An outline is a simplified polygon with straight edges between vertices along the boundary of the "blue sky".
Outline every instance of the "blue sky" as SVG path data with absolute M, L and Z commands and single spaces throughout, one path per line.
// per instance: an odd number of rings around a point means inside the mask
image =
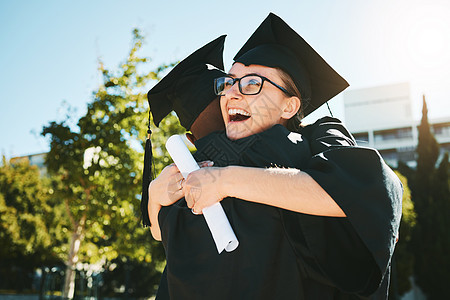
M 421 93 L 427 94 L 430 118 L 449 116 L 450 56 L 450 1 L 387 0 L 369 1 L 351 0 L 329 1 L 219 1 L 113 1 L 48 1 L 0 0 L 0 150 L 8 157 L 44 152 L 48 150 L 48 143 L 39 135 L 43 126 L 54 120 L 61 120 L 63 100 L 77 109 L 76 116 L 81 115 L 100 81 L 97 69 L 98 57 L 104 62 L 107 68 L 114 69 L 125 59 L 131 44 L 132 29 L 138 27 L 147 37 L 141 55 L 151 57 L 154 66 L 182 59 L 193 51 L 221 34 L 228 34 L 225 51 L 226 68 L 230 67 L 233 56 L 270 11 L 279 15 L 302 36 L 351 84 L 349 90 L 410 81 L 415 117 L 420 118 Z M 330 102 L 334 114 L 343 118 L 342 94 Z M 327 112 L 321 109 L 313 118 Z

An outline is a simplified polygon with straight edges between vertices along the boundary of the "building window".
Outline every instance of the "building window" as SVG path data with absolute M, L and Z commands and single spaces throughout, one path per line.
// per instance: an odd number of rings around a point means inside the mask
M 412 139 L 413 135 L 411 127 L 406 127 L 404 128 L 400 128 L 385 130 L 375 131 L 374 134 L 374 138 L 375 142 L 386 141 L 398 140 L 407 139 Z
M 415 157 L 416 152 L 414 151 L 405 151 L 403 152 L 398 152 L 398 161 L 407 162 L 416 160 L 416 155 Z
M 379 150 L 379 152 L 383 158 L 386 162 L 388 164 L 393 167 L 397 167 L 398 166 L 398 162 L 401 161 L 408 164 L 408 165 L 412 162 L 414 162 L 416 158 L 415 155 L 415 148 L 411 147 L 403 149 L 393 149 Z
M 383 158 L 387 161 L 397 161 L 398 156 L 397 153 L 396 149 L 388 149 L 386 150 L 380 150 L 379 152 Z
M 442 154 L 445 152 L 450 152 L 450 143 L 443 143 L 445 144 L 440 144 L 441 155 Z
M 435 136 L 444 137 L 450 137 L 450 123 L 442 123 L 440 124 L 436 124 L 432 125 L 433 131 L 435 135 Z
M 353 135 L 358 144 L 367 144 L 369 141 L 368 132 L 361 132 L 359 133 L 354 133 Z

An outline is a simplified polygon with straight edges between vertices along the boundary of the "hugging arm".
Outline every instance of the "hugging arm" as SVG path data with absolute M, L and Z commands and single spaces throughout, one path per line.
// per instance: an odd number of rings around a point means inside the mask
M 188 205 L 197 212 L 201 212 L 203 208 L 209 206 L 226 197 L 233 197 L 249 201 L 268 205 L 302 213 L 315 215 L 341 217 L 345 217 L 344 213 L 332 198 L 307 174 L 298 169 L 264 168 L 259 168 L 235 166 L 230 166 L 223 168 L 205 168 L 192 173 L 187 179 L 184 188 Z M 201 189 L 201 193 L 191 192 Z
M 172 204 L 183 197 L 184 195 L 181 185 L 183 178 L 177 167 L 173 164 L 166 166 L 158 177 L 150 183 L 149 189 L 148 212 L 151 224 L 150 229 L 155 240 L 161 241 L 161 232 L 159 227 L 158 216 L 160 210 L 162 206 L 167 206 Z

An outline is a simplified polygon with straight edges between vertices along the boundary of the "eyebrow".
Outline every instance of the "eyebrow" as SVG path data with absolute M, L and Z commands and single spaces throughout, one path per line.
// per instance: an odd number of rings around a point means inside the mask
M 254 75 L 265 77 L 263 75 L 256 73 L 249 73 L 244 75 L 241 77 L 241 78 L 245 76 Z M 226 75 L 233 77 L 237 77 L 235 74 L 229 73 Z

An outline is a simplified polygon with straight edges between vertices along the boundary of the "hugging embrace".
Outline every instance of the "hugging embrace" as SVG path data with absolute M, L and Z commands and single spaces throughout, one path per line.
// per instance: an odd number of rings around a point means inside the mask
M 201 168 L 184 179 L 175 164 L 167 165 L 153 181 L 149 177 L 150 161 L 146 158 L 141 206 L 144 226 L 149 226 L 153 237 L 164 244 L 167 263 L 162 275 L 156 299 L 387 299 L 391 261 L 398 234 L 401 215 L 402 186 L 398 178 L 374 149 L 359 146 L 339 119 L 324 116 L 312 124 L 303 124 L 302 119 L 346 88 L 348 84 L 303 38 L 280 18 L 270 13 L 234 57 L 234 63 L 228 72 L 224 72 L 223 55 L 225 36 L 221 36 L 200 48 L 182 61 L 154 87 L 148 93 L 150 111 L 156 127 L 167 114 L 175 111 L 183 127 L 190 132 L 186 135 L 196 147 L 195 157 Z M 217 203 L 221 203 L 240 244 L 235 251 L 218 253 L 202 213 L 203 209 Z

